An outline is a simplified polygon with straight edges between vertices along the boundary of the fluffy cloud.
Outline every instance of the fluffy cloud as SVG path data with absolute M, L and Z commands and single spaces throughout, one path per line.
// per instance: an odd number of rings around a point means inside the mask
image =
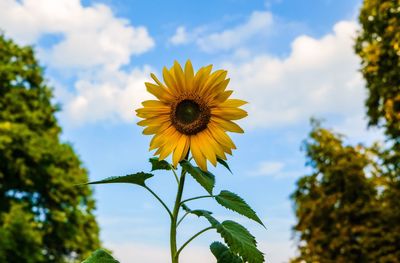
M 142 26 L 132 26 L 128 20 L 116 17 L 108 6 L 101 4 L 83 6 L 80 0 L 25 0 L 21 1 L 11 0 L 1 0 L 0 5 L 0 28 L 4 29 L 6 34 L 22 44 L 36 44 L 40 57 L 48 67 L 63 75 L 64 71 L 73 76 L 74 82 L 64 85 L 57 80 L 52 80 L 56 87 L 57 100 L 61 100 L 64 110 L 61 115 L 66 118 L 69 123 L 78 124 L 100 121 L 133 121 L 134 109 L 139 106 L 140 100 L 148 96 L 145 92 L 143 84 L 149 74 L 149 67 L 135 68 L 129 71 L 120 69 L 124 65 L 129 64 L 132 56 L 141 54 L 151 49 L 154 45 L 154 41 L 149 35 L 146 28 Z M 40 40 L 49 36 L 55 43 L 49 46 L 42 45 Z M 65 88 L 70 85 L 74 88 Z
M 271 13 L 267 11 L 256 11 L 251 14 L 249 18 L 245 23 L 229 29 L 223 30 L 225 31 L 210 34 L 199 37 L 196 41 L 197 45 L 204 51 L 209 52 L 214 52 L 224 50 L 224 51 L 239 47 L 244 44 L 253 37 L 261 34 L 265 34 L 270 27 L 272 26 L 273 22 L 273 17 Z
M 132 122 L 135 118 L 135 109 L 139 107 L 141 100 L 152 97 L 146 91 L 143 82 L 149 81 L 148 77 L 150 73 L 150 67 L 146 66 L 142 68 L 136 68 L 128 72 L 104 69 L 95 72 L 95 74 L 84 76 L 75 83 L 75 89 L 73 93 L 63 98 L 65 106 L 62 115 L 71 123 L 77 125 L 89 122 L 107 121 L 116 122 Z
M 46 62 L 55 67 L 73 67 L 84 68 L 96 66 L 104 66 L 116 68 L 129 62 L 130 56 L 140 54 L 147 51 L 154 46 L 154 41 L 149 35 L 145 27 L 133 27 L 128 20 L 115 17 L 110 8 L 102 4 L 96 4 L 86 7 L 81 4 L 80 0 L 25 0 L 21 1 L 13 0 L 1 0 L 0 5 L 0 28 L 4 29 L 6 34 L 22 44 L 30 44 L 37 43 L 42 37 L 50 35 L 61 37 L 60 41 L 44 52 Z
M 229 70 L 232 81 L 230 86 L 235 90 L 238 97 L 245 98 L 250 102 L 248 106 L 249 114 L 246 125 L 252 127 L 274 127 L 303 122 L 312 116 L 334 116 L 338 117 L 360 116 L 363 108 L 364 90 L 362 77 L 358 71 L 359 61 L 353 51 L 353 40 L 357 27 L 356 22 L 342 21 L 334 25 L 333 32 L 318 39 L 307 36 L 299 36 L 293 41 L 290 55 L 285 58 L 279 58 L 267 54 L 263 54 L 241 61 L 228 61 L 221 64 Z
M 169 39 L 169 42 L 174 45 L 179 45 L 188 43 L 190 40 L 190 39 L 185 27 L 183 26 L 179 26 L 176 30 L 175 34 Z
M 174 45 L 181 45 L 191 43 L 195 43 L 202 51 L 210 53 L 221 51 L 229 51 L 235 49 L 243 49 L 246 44 L 252 39 L 261 35 L 266 35 L 273 24 L 273 17 L 271 13 L 267 11 L 254 11 L 243 24 L 240 24 L 235 27 L 226 29 L 219 32 L 212 32 L 211 28 L 207 26 L 198 27 L 189 32 L 187 30 L 184 26 L 179 26 L 176 30 L 175 34 L 169 39 L 169 42 Z

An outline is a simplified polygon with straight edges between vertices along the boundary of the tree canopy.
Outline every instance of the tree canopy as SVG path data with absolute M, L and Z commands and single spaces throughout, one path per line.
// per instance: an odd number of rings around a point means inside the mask
M 292 196 L 298 221 L 294 228 L 298 242 L 299 254 L 292 262 L 400 262 L 400 107 L 400 0 L 364 0 L 359 18 L 362 27 L 356 40 L 355 50 L 362 60 L 361 71 L 365 79 L 368 93 L 366 104 L 366 108 L 369 125 L 381 127 L 386 135 L 385 142 L 370 147 L 345 145 L 343 137 L 327 129 L 322 128 L 318 123 L 314 122 L 312 130 L 305 146 L 308 163 L 313 169 L 312 173 L 301 178 L 297 184 L 297 188 Z
M 86 257 L 99 246 L 98 234 L 99 230 L 93 214 L 95 206 L 90 187 L 75 185 L 87 181 L 87 173 L 71 146 L 60 141 L 61 129 L 55 116 L 59 108 L 52 103 L 53 94 L 43 75 L 43 70 L 36 59 L 32 48 L 19 46 L 0 34 L 0 262 L 77 262 Z

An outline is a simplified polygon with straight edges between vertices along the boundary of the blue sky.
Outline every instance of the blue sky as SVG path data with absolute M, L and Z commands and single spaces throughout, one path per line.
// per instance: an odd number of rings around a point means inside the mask
M 244 135 L 232 135 L 238 148 L 229 160 L 233 175 L 221 168 L 211 169 L 217 177 L 216 191 L 228 189 L 242 196 L 258 213 L 267 226 L 267 230 L 219 207 L 212 201 L 195 201 L 193 205 L 214 210 L 219 219 L 233 218 L 246 225 L 256 237 L 269 262 L 286 262 L 295 252 L 291 229 L 295 221 L 289 196 L 294 191 L 296 180 L 307 172 L 304 155 L 300 148 L 310 129 L 309 117 L 326 118 L 326 125 L 348 135 L 348 142 L 369 142 L 381 135 L 376 131 L 365 131 L 363 101 L 365 96 L 364 83 L 358 71 L 359 61 L 352 51 L 353 39 L 358 26 L 356 17 L 361 0 L 309 0 L 305 1 L 285 0 L 256 1 L 234 0 L 202 1 L 137 1 L 21 0 L 0 0 L 0 27 L 20 44 L 33 44 L 45 69 L 46 76 L 55 90 L 55 102 L 61 103 L 63 111 L 57 116 L 64 130 L 62 137 L 74 146 L 93 180 L 150 169 L 147 159 L 152 155 L 147 151 L 150 138 L 142 135 L 133 111 L 141 101 L 150 97 L 145 91 L 143 82 L 149 79 L 149 72 L 159 73 L 164 65 L 170 66 L 175 59 L 183 63 L 190 58 L 196 68 L 211 63 L 216 68 L 224 68 L 228 70 L 235 97 L 247 100 L 248 119 L 239 122 L 246 131 Z M 122 262 L 132 262 L 132 257 L 144 263 L 168 262 L 168 218 L 157 203 L 144 190 L 126 185 L 95 186 L 98 219 L 101 226 L 101 238 Z M 211 241 L 220 239 L 216 234 L 210 233 L 194 241 L 182 257 L 182 262 L 214 262 L 207 248 Z M 175 182 L 170 174 L 158 173 L 148 184 L 171 204 L 174 198 Z M 180 241 L 185 240 L 207 223 L 195 218 L 189 218 L 181 230 Z M 205 192 L 190 179 L 184 195 L 190 197 Z

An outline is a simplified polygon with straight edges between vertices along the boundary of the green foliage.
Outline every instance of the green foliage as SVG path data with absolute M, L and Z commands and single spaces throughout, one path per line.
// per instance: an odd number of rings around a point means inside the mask
M 205 217 L 221 236 L 229 247 L 230 251 L 235 255 L 238 255 L 244 262 L 255 263 L 260 263 L 264 262 L 264 257 L 262 252 L 257 249 L 257 244 L 255 239 L 246 228 L 239 224 L 233 221 L 229 220 L 224 221 L 221 223 L 211 215 L 212 213 L 208 211 L 204 210 L 187 210 L 187 211 L 200 217 Z
M 152 157 L 154 158 L 150 158 L 149 160 L 152 166 L 151 171 L 160 170 L 169 170 L 173 169 L 170 167 L 172 167 L 168 162 L 164 160 L 160 161 L 158 157 Z
M 81 263 L 119 263 L 119 261 L 115 260 L 112 256 L 102 249 L 98 249 L 88 258 Z
M 362 60 L 362 72 L 367 83 L 367 88 L 369 93 L 366 103 L 367 111 L 369 119 L 371 125 L 377 125 L 381 121 L 385 123 L 387 134 L 394 138 L 400 139 L 400 73 L 400 2 L 397 0 L 364 0 L 361 10 L 359 18 L 362 28 L 359 33 L 356 43 L 355 50 Z
M 75 262 L 87 257 L 88 253 L 99 246 L 98 227 L 93 212 L 95 205 L 89 186 L 75 187 L 73 185 L 87 180 L 87 173 L 71 146 L 60 141 L 60 134 L 61 130 L 54 115 L 59 108 L 51 103 L 53 97 L 52 92 L 43 77 L 43 71 L 34 56 L 33 50 L 29 47 L 20 47 L 0 34 L 0 214 L 1 252 L 2 262 Z M 15 233 L 18 227 L 23 234 L 26 230 L 26 239 L 20 241 Z M 11 215 L 19 220 L 13 222 L 7 219 Z
M 230 173 L 232 173 L 232 172 L 227 162 L 224 160 L 220 158 L 217 158 L 217 162 L 224 166 L 227 170 L 229 170 Z
M 111 177 L 98 181 L 90 182 L 86 184 L 101 184 L 120 183 L 125 183 L 136 184 L 144 187 L 145 185 L 145 181 L 150 178 L 154 176 L 154 175 L 149 173 L 139 172 L 140 173 L 131 174 L 123 176 L 117 176 Z
M 256 214 L 254 210 L 240 197 L 234 193 L 224 190 L 222 191 L 221 191 L 219 195 L 215 196 L 216 201 L 221 205 L 228 209 L 232 210 L 257 222 L 264 226 L 264 225 L 261 220 Z
M 27 205 L 23 203 L 12 202 L 9 213 L 1 213 L 1 220 L 2 224 L 0 230 L 0 262 L 25 262 L 27 263 L 44 262 L 44 256 L 41 252 L 43 244 L 43 234 L 40 230 L 40 224 L 34 220 L 34 215 L 28 210 L 27 212 Z M 19 248 L 18 254 L 14 249 Z
M 399 254 L 399 233 L 389 233 L 398 229 L 398 223 L 389 220 L 390 208 L 386 206 L 386 196 L 387 190 L 383 183 L 386 178 L 383 174 L 378 162 L 379 155 L 376 147 L 367 148 L 360 145 L 354 146 L 344 145 L 341 136 L 337 135 L 326 129 L 321 128 L 318 124 L 314 123 L 314 127 L 306 144 L 308 163 L 313 169 L 312 174 L 302 177 L 297 184 L 297 189 L 292 196 L 298 221 L 294 228 L 298 236 L 300 255 L 292 262 L 398 262 Z
M 217 259 L 217 263 L 243 263 L 242 259 L 238 256 L 232 253 L 230 250 L 228 250 L 230 249 L 220 242 L 214 242 L 210 245 L 210 249 L 213 254 L 216 258 Z
M 244 262 L 255 263 L 260 263 L 264 262 L 264 257 L 262 253 L 257 249 L 255 239 L 246 228 L 239 224 L 235 222 L 230 220 L 226 220 L 217 226 L 217 231 L 221 236 L 229 247 L 232 252 L 242 257 Z
M 209 172 L 203 171 L 198 167 L 194 167 L 189 161 L 185 160 L 184 160 L 180 163 L 182 167 L 182 168 L 186 170 L 206 191 L 210 194 L 212 194 L 215 183 L 215 176 Z

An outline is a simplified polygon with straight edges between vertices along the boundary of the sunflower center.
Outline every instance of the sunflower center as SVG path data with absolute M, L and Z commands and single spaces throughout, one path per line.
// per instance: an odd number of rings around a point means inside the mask
M 193 135 L 207 128 L 207 126 L 211 117 L 211 113 L 209 108 L 199 97 L 189 95 L 177 100 L 172 106 L 170 115 L 171 121 L 174 127 L 180 132 L 187 135 Z
M 199 117 L 201 113 L 200 111 L 200 107 L 195 101 L 191 100 L 183 100 L 178 104 L 176 108 L 175 115 L 178 121 L 184 124 L 189 124 L 197 120 Z

